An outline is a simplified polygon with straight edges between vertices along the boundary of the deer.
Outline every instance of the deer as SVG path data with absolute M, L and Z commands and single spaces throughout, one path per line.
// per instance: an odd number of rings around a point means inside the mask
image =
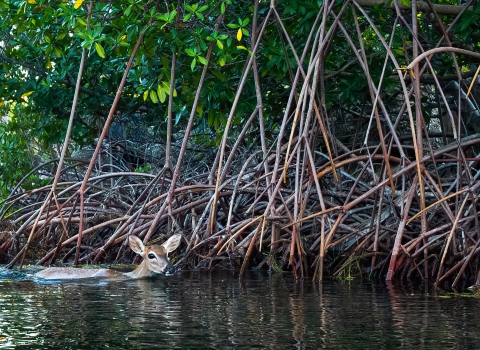
M 135 279 L 153 276 L 156 274 L 171 275 L 175 272 L 175 268 L 170 262 L 168 258 L 168 254 L 173 251 L 179 246 L 182 237 L 181 234 L 175 234 L 169 238 L 166 242 L 161 245 L 157 245 L 145 246 L 138 237 L 133 235 L 129 236 L 129 245 L 132 250 L 144 258 L 141 264 L 133 271 L 128 273 L 124 273 L 110 269 L 101 268 L 95 269 L 83 269 L 71 267 L 49 267 L 35 274 L 35 278 L 50 280 L 71 280 L 87 278 L 128 278 Z

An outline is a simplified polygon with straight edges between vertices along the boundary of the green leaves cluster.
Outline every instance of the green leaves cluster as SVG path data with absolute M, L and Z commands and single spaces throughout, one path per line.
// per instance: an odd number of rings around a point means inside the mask
M 12 187 L 29 171 L 32 164 L 28 153 L 27 140 L 15 126 L 15 121 L 6 121 L 11 117 L 4 117 L 3 123 L 0 123 L 0 200 L 8 195 Z
M 92 30 L 87 29 L 84 31 L 80 31 L 80 30 L 75 33 L 77 37 L 83 40 L 80 44 L 82 48 L 85 48 L 89 50 L 94 46 L 97 53 L 101 58 L 105 58 L 105 51 L 101 44 L 101 42 L 107 39 L 106 35 L 102 35 L 102 28 L 96 28 Z M 125 45 L 126 47 L 126 42 Z
M 163 104 L 166 100 L 166 96 L 170 94 L 170 83 L 165 81 L 163 81 L 157 85 L 157 89 L 155 91 L 154 89 L 145 91 L 143 97 L 144 101 L 145 101 L 149 98 L 155 104 L 159 102 Z M 173 97 L 177 97 L 177 92 L 175 88 L 173 91 Z
M 238 29 L 237 32 L 236 37 L 238 41 L 241 41 L 242 37 L 242 35 L 250 36 L 250 34 L 247 28 L 246 28 L 249 23 L 250 23 L 250 19 L 248 18 L 243 19 L 238 18 L 238 24 L 232 23 L 226 25 L 230 28 L 234 29 Z
M 184 16 L 183 21 L 186 22 L 193 16 L 194 16 L 203 21 L 205 18 L 202 12 L 206 11 L 209 7 L 208 5 L 198 6 L 200 5 L 196 3 L 191 5 L 185 4 L 185 9 L 188 13 Z

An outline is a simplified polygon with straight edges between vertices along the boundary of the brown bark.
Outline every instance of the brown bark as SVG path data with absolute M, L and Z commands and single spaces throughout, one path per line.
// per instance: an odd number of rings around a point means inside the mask
M 433 6 L 438 14 L 447 15 L 456 15 L 460 13 L 464 8 L 463 6 L 447 5 L 434 4 Z M 367 7 L 379 4 L 390 4 L 393 10 L 395 5 L 392 1 L 386 0 L 357 0 L 356 2 L 363 7 Z M 421 1 L 417 1 L 417 11 L 426 12 L 432 12 L 427 2 Z M 400 2 L 398 2 L 399 8 L 403 10 L 410 10 L 412 7 L 404 5 Z M 472 10 L 472 7 L 468 8 Z

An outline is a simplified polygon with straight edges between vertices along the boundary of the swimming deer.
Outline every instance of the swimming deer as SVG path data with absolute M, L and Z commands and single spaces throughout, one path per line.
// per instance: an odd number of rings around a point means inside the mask
M 155 274 L 161 274 L 170 275 L 174 273 L 176 269 L 169 263 L 168 254 L 173 251 L 179 246 L 181 239 L 181 234 L 175 234 L 161 245 L 157 245 L 145 246 L 139 238 L 133 235 L 129 236 L 129 244 L 132 250 L 144 258 L 143 262 L 133 271 L 129 273 L 123 273 L 109 269 L 87 269 L 55 267 L 50 267 L 35 274 L 35 277 L 43 279 L 71 279 L 94 278 L 123 277 L 122 276 L 130 278 L 139 278 L 151 276 Z

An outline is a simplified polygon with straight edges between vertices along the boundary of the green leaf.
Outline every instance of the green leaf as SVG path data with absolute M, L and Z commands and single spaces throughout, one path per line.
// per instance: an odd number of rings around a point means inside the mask
M 221 51 L 222 50 L 223 50 L 224 47 L 222 42 L 220 40 L 216 40 L 217 45 Z
M 59 57 L 63 56 L 63 52 L 62 51 L 58 46 L 54 46 L 53 51 L 54 49 L 54 54 L 58 57 Z
M 200 20 L 204 20 L 205 18 L 203 14 L 197 12 L 196 15 Z
M 188 14 L 184 16 L 183 21 L 184 22 L 186 22 L 191 18 L 192 14 L 190 13 L 188 13 Z
M 124 14 L 125 16 L 129 16 L 132 10 L 133 6 L 134 5 L 131 5 L 129 6 L 125 9 Z
M 465 16 L 463 17 L 461 29 L 462 31 L 470 27 L 471 24 L 475 22 L 478 22 L 479 18 L 480 17 L 476 15 L 468 12 L 466 13 L 471 16 Z
M 168 82 L 164 81 L 162 82 L 161 83 L 162 87 L 166 94 L 169 95 L 170 85 Z
M 191 57 L 195 57 L 196 56 L 196 52 L 193 50 L 189 48 L 187 48 L 186 50 L 185 48 L 185 52 Z
M 201 56 L 197 56 L 198 61 L 204 65 L 207 65 L 208 64 L 207 60 L 203 57 Z
M 210 7 L 207 5 L 205 5 L 201 7 L 196 11 L 198 12 L 202 12 L 208 9 Z
M 251 21 L 250 20 L 248 17 L 246 18 L 242 21 L 241 25 L 244 26 L 249 25 L 247 24 Z
M 166 22 L 168 22 L 168 14 L 159 14 L 161 15 L 157 15 L 156 18 L 159 20 Z
M 163 81 L 162 84 L 164 90 L 167 95 L 169 95 L 170 91 L 170 86 L 169 82 Z M 175 88 L 173 90 L 173 96 L 175 97 L 177 96 L 177 92 Z
M 166 92 L 163 87 L 159 84 L 158 83 L 157 90 L 158 97 L 161 103 L 164 103 L 166 99 Z
M 239 28 L 240 26 L 236 24 L 230 23 L 231 24 L 227 24 L 227 27 L 234 29 Z
M 74 34 L 78 37 L 84 40 L 88 40 L 90 39 L 88 35 L 85 33 L 81 31 L 78 31 Z
M 168 18 L 168 22 L 172 22 L 175 19 L 177 12 L 178 11 L 175 10 L 171 11 Z
M 194 58 L 191 63 L 191 70 L 193 71 L 196 65 L 196 58 Z
M 83 26 L 87 26 L 87 22 L 82 18 L 81 17 L 77 17 L 76 20 Z
M 163 88 L 165 91 L 168 96 L 170 92 L 170 86 L 169 82 L 163 81 L 162 84 Z M 173 92 L 173 96 L 176 97 L 177 95 L 176 89 L 174 87 Z
M 151 101 L 156 104 L 158 101 L 157 95 L 155 91 L 154 90 L 150 90 L 149 94 L 150 96 Z
M 104 48 L 100 45 L 102 44 L 96 43 L 95 44 L 95 48 L 97 53 L 101 58 L 105 58 L 105 53 Z
M 224 14 L 226 9 L 225 3 L 223 2 L 222 1 L 221 8 L 221 13 Z

